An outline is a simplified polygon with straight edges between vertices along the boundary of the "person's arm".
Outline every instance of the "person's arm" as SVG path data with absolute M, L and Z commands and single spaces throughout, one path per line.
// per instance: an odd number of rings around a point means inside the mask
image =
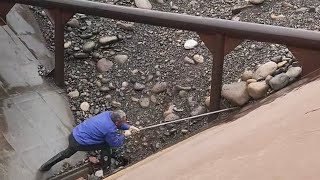
M 118 129 L 123 130 L 129 130 L 130 129 L 130 125 L 126 123 L 122 124 L 122 125 L 118 127 Z
M 109 145 L 111 147 L 121 147 L 123 144 L 125 137 L 123 134 L 119 135 L 117 135 L 117 131 L 113 131 L 111 132 L 110 132 L 106 135 L 105 140 Z

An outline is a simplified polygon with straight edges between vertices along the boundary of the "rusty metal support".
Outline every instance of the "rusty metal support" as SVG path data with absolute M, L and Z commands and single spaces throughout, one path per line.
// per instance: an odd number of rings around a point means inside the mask
M 64 85 L 64 25 L 62 15 L 62 10 L 60 9 L 56 9 L 51 11 L 55 13 L 52 14 L 54 14 L 55 40 L 55 69 L 54 73 L 55 79 L 56 84 L 60 87 L 63 87 Z
M 56 84 L 60 87 L 64 86 L 64 35 L 64 29 L 65 23 L 75 14 L 71 12 L 64 12 L 63 10 L 59 9 L 49 9 L 51 10 L 46 10 L 46 14 L 47 13 L 54 26 L 55 32 L 55 64 L 54 75 Z
M 294 47 L 288 47 L 288 48 L 295 57 L 299 62 L 299 63 L 302 67 L 303 70 L 302 75 L 303 76 L 304 76 L 320 68 L 320 51 L 313 50 L 307 49 L 298 48 Z
M 6 16 L 15 4 L 16 3 L 6 2 L 0 2 L 0 26 L 2 26 L 6 24 Z
M 200 37 L 213 55 L 212 74 L 211 86 L 210 97 L 210 103 L 209 110 L 212 111 L 216 111 L 220 109 L 221 93 L 222 84 L 223 66 L 225 51 L 225 42 L 226 38 L 225 35 L 221 34 L 211 35 L 203 34 L 199 33 Z M 215 119 L 218 115 L 213 115 L 209 118 L 211 119 Z

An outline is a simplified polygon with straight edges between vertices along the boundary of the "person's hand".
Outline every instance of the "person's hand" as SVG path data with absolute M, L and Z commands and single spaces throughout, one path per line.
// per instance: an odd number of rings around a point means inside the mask
M 134 132 L 139 132 L 140 130 L 140 129 L 134 126 L 130 126 L 129 130 L 132 130 Z
M 128 137 L 132 135 L 131 130 L 125 130 L 123 134 L 124 134 L 125 137 Z

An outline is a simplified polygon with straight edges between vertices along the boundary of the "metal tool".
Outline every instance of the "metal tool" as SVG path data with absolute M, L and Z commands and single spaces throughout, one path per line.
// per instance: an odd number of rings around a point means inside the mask
M 139 131 L 149 129 L 165 125 L 174 123 L 183 121 L 192 119 L 204 116 L 215 114 L 219 113 L 233 110 L 238 109 L 238 107 L 232 107 L 234 108 L 229 108 L 216 111 L 206 113 L 190 117 L 180 119 L 168 122 L 158 124 L 145 127 L 139 129 L 141 130 Z

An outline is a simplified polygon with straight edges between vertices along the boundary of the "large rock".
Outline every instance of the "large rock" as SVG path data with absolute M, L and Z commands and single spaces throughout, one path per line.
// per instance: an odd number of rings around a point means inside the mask
M 232 103 L 236 105 L 241 106 L 248 102 L 250 98 L 250 97 L 247 90 L 246 82 L 235 82 L 237 83 L 227 84 L 223 85 L 221 95 L 222 93 L 222 96 Z
M 277 69 L 277 63 L 271 61 L 269 62 L 268 62 L 262 65 L 254 72 L 253 77 L 254 79 L 259 80 L 264 79 L 269 75 L 273 74 Z
M 289 82 L 289 76 L 286 74 L 284 73 L 280 73 L 282 74 L 277 75 L 270 80 L 269 83 L 269 84 L 273 90 L 277 90 L 281 89 L 286 86 Z
M 254 82 L 249 84 L 247 88 L 249 95 L 254 99 L 259 99 L 264 97 L 267 93 L 269 88 L 268 84 L 264 81 L 260 81 L 262 82 Z
M 83 51 L 86 52 L 90 52 L 94 49 L 95 45 L 95 42 L 91 41 L 87 42 L 83 45 Z
M 157 82 L 153 87 L 151 90 L 153 93 L 160 93 L 166 91 L 168 86 L 167 82 Z
M 138 8 L 147 9 L 152 9 L 152 5 L 151 4 L 149 1 L 150 0 L 134 0 L 135 4 Z
M 104 58 L 100 59 L 97 63 L 97 70 L 101 73 L 108 71 L 112 68 L 113 65 L 112 61 L 107 60 Z
M 301 75 L 302 71 L 302 68 L 300 67 L 291 67 L 286 73 L 286 74 L 289 78 L 290 83 L 291 82 Z

